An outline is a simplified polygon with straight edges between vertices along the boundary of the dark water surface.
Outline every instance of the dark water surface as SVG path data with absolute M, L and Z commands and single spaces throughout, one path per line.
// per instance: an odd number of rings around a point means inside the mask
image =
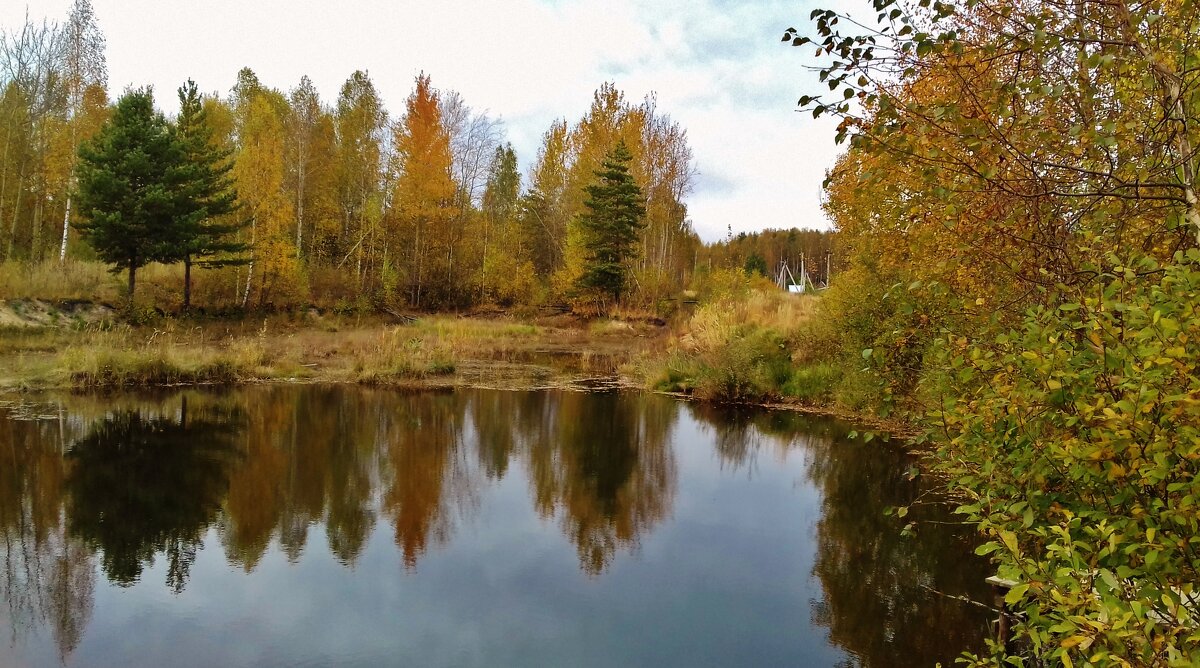
M 903 475 L 911 462 L 893 447 L 847 440 L 843 424 L 785 413 L 716 409 L 638 393 L 504 392 L 476 390 L 411 394 L 346 387 L 271 386 L 209 392 L 40 398 L 0 408 L 0 666 L 929 666 L 981 645 L 987 613 L 930 590 L 985 600 L 986 566 L 971 554 L 970 536 L 940 504 L 916 508 L 916 536 L 901 537 L 901 521 L 884 515 L 885 507 L 909 503 L 920 490 Z

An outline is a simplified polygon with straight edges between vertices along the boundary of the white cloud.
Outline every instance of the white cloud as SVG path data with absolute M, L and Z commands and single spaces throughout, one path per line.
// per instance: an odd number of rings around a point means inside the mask
M 804 22 L 813 5 L 775 0 L 751 3 L 707 0 L 679 3 L 632 0 L 541 2 L 537 0 L 466 0 L 439 3 L 381 0 L 346 0 L 342 2 L 213 0 L 200 3 L 165 0 L 93 0 L 98 19 L 107 36 L 110 85 L 115 94 L 128 85 L 152 84 L 162 108 L 175 109 L 174 91 L 185 78 L 195 78 L 202 90 L 227 92 L 241 66 L 251 67 L 265 84 L 287 90 L 307 73 L 327 101 L 333 102 L 342 83 L 355 69 L 367 69 L 391 111 L 399 112 L 419 70 L 430 74 L 436 87 L 457 89 L 471 106 L 504 118 L 524 166 L 533 161 L 541 134 L 555 118 L 577 119 L 586 109 L 598 84 L 611 79 L 634 101 L 656 90 L 659 109 L 679 121 L 688 131 L 700 171 L 708 177 L 689 202 L 690 214 L 703 239 L 720 239 L 730 226 L 735 232 L 773 227 L 828 226 L 819 206 L 821 179 L 836 155 L 831 125 L 794 112 L 795 100 L 813 85 L 799 52 L 778 42 L 784 28 Z M 66 18 L 70 0 L 43 0 L 29 3 L 30 17 Z M 25 11 L 17 2 L 0 3 L 0 26 L 13 29 L 23 20 Z

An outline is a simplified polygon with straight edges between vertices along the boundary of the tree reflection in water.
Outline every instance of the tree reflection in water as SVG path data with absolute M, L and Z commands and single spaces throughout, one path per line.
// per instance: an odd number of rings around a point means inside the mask
M 715 431 L 715 446 L 724 466 L 752 469 L 756 456 L 763 450 L 797 451 L 805 457 L 807 476 L 822 492 L 822 508 L 816 528 L 816 561 L 813 572 L 822 584 L 824 599 L 811 601 L 814 621 L 828 629 L 830 642 L 845 649 L 858 666 L 931 665 L 950 647 L 970 648 L 991 616 L 981 608 L 948 598 L 937 592 L 954 592 L 982 602 L 991 600 L 983 579 L 990 573 L 985 561 L 974 557 L 969 532 L 948 522 L 947 505 L 906 473 L 916 460 L 886 441 L 850 440 L 845 424 L 790 412 L 695 406 L 692 411 Z M 910 505 L 921 496 L 904 520 L 888 515 L 887 508 Z M 920 540 L 902 535 L 904 523 L 912 522 Z
M 229 489 L 229 471 L 239 452 L 232 437 L 237 433 L 238 413 L 207 406 L 189 414 L 186 395 L 177 416 L 148 416 L 133 410 L 120 411 L 100 421 L 91 431 L 68 449 L 67 508 L 70 532 L 101 554 L 102 567 L 109 580 L 124 586 L 138 581 L 144 568 L 160 553 L 168 560 L 167 585 L 175 592 L 182 591 L 206 529 L 215 520 Z
M 636 395 L 618 393 L 595 395 L 577 393 L 561 395 L 549 424 L 556 428 L 538 433 L 540 438 L 528 449 L 536 504 L 544 517 L 559 515 L 563 530 L 576 546 L 582 570 L 596 576 L 608 566 L 617 550 L 637 548 L 639 536 L 668 515 L 674 496 L 676 473 L 669 437 L 677 415 L 674 405 L 641 401 Z
M 911 461 L 896 449 L 848 441 L 838 424 L 789 413 L 714 408 L 633 393 L 460 392 L 414 395 L 362 388 L 273 386 L 212 393 L 191 391 L 156 397 L 71 397 L 40 420 L 0 420 L 0 532 L 4 541 L 2 589 L 13 631 L 49 624 L 63 658 L 76 647 L 91 616 L 96 563 L 110 582 L 130 586 L 159 558 L 170 590 L 183 592 L 193 564 L 214 529 L 227 563 L 254 572 L 273 549 L 295 564 L 312 548 L 312 529 L 324 530 L 326 550 L 345 567 L 358 563 L 378 525 L 387 526 L 400 564 L 410 572 L 479 510 L 484 490 L 513 477 L 527 482 L 529 502 L 546 526 L 555 526 L 574 548 L 581 571 L 593 579 L 605 573 L 619 554 L 638 549 L 642 539 L 671 516 L 678 485 L 677 434 L 681 414 L 707 431 L 721 468 L 754 475 L 772 459 L 799 455 L 820 502 L 813 573 L 824 593 L 811 603 L 815 622 L 860 665 L 892 665 L 900 655 L 913 664 L 977 637 L 981 612 L 929 593 L 933 589 L 982 595 L 983 566 L 963 559 L 971 550 L 955 527 L 920 521 L 947 517 L 944 508 L 913 508 L 920 540 L 903 539 L 898 520 L 884 516 L 884 507 L 908 504 L 921 490 L 903 476 Z
M 0 596 L 6 603 L 13 643 L 41 624 L 49 625 L 60 659 L 64 660 L 77 646 L 91 618 L 95 583 L 93 553 L 68 531 L 62 519 L 64 482 L 68 471 L 62 453 L 66 445 L 61 406 L 49 406 L 37 412 L 52 419 L 0 419 L 0 537 L 3 541 L 1 557 Z

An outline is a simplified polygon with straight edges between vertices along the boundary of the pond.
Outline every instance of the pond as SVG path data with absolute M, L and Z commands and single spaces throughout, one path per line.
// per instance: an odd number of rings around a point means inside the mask
M 847 439 L 847 425 L 786 412 L 715 408 L 637 392 L 509 392 L 485 390 L 409 393 L 352 387 L 292 385 L 151 394 L 25 398 L 0 409 L 0 666 L 931 666 L 983 645 L 989 613 L 954 596 L 986 601 L 987 565 L 973 555 L 972 534 L 928 494 L 903 521 L 884 510 L 912 502 L 922 490 L 905 475 L 913 461 L 893 445 Z

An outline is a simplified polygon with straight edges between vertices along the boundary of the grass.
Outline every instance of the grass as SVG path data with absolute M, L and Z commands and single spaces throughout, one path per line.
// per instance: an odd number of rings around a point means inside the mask
M 78 387 L 119 387 L 287 380 L 397 384 L 451 384 L 463 381 L 466 371 L 473 382 L 488 382 L 500 366 L 508 373 L 515 369 L 539 367 L 559 354 L 570 360 L 587 360 L 587 367 L 603 368 L 614 357 L 629 358 L 629 346 L 640 345 L 640 340 L 595 339 L 586 329 L 545 327 L 506 320 L 487 320 L 442 316 L 423 318 L 410 325 L 394 326 L 370 318 L 305 315 L 276 315 L 243 321 L 159 319 L 151 325 L 138 326 L 106 322 L 78 328 L 0 329 L 0 390 Z M 587 372 L 565 364 L 554 367 L 556 373 L 578 374 Z
M 124 283 L 122 278 L 109 272 L 104 264 L 71 259 L 61 264 L 57 261 L 34 264 L 12 261 L 0 262 L 0 299 L 88 300 L 101 301 L 114 301 L 119 297 Z
M 743 282 L 727 286 L 715 294 L 688 319 L 679 335 L 671 340 L 666 354 L 642 361 L 641 373 L 644 383 L 653 389 L 686 393 L 707 401 L 742 402 L 770 401 L 788 398 L 807 403 L 819 403 L 828 399 L 829 388 L 836 382 L 834 369 L 820 366 L 796 368 L 793 357 L 801 329 L 813 314 L 818 297 L 810 295 L 791 295 L 769 286 Z

